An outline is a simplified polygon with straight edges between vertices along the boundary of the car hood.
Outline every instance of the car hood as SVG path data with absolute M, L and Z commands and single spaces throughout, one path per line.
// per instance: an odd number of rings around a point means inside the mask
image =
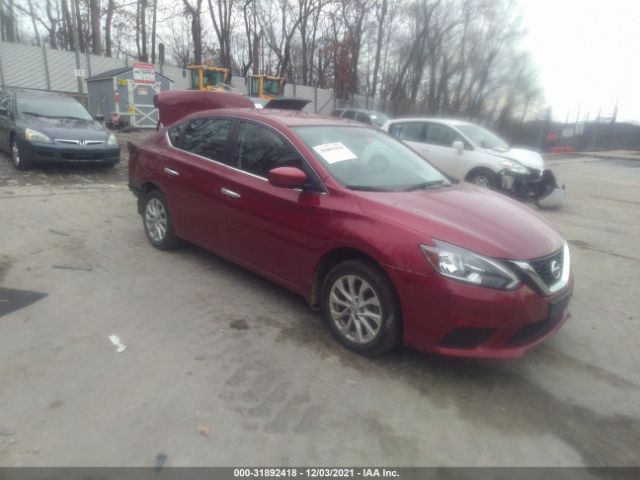
M 45 134 L 53 139 L 86 140 L 99 140 L 106 141 L 109 136 L 109 132 L 99 123 L 93 120 L 89 120 L 61 118 L 38 117 L 20 120 L 20 125 L 26 128 L 31 128 Z
M 423 235 L 425 243 L 436 238 L 496 259 L 526 260 L 546 256 L 561 248 L 564 242 L 561 236 L 547 220 L 531 209 L 505 196 L 489 190 L 462 183 L 452 186 L 413 192 L 354 192 L 363 211 L 391 223 L 408 228 Z
M 489 149 L 484 149 L 488 154 L 499 157 L 517 161 L 527 167 L 538 170 L 544 170 L 544 161 L 541 155 L 537 152 L 526 149 L 510 148 L 505 150 Z

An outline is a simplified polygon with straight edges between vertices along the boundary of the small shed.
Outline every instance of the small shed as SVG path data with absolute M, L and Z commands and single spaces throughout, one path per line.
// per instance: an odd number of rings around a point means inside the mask
M 108 125 L 115 127 L 122 126 L 130 126 L 140 128 L 154 128 L 158 121 L 158 112 L 153 103 L 154 94 L 163 91 L 172 90 L 174 81 L 155 71 L 154 65 L 150 64 L 135 63 L 131 66 L 108 70 L 86 79 L 88 96 L 88 107 L 91 114 L 103 116 Z

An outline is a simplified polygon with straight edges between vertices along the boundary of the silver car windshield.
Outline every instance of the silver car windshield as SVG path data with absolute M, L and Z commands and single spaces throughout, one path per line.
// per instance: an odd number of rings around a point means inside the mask
M 496 149 L 508 149 L 509 147 L 507 143 L 499 137 L 491 132 L 477 125 L 458 125 L 455 127 L 472 140 L 477 145 L 483 148 Z
M 292 128 L 296 133 L 313 152 L 317 159 L 325 165 L 335 179 L 348 188 L 356 190 L 385 191 L 397 191 L 412 190 L 437 186 L 450 185 L 447 179 L 427 162 L 405 145 L 392 138 L 384 132 L 370 128 L 343 126 L 307 126 Z

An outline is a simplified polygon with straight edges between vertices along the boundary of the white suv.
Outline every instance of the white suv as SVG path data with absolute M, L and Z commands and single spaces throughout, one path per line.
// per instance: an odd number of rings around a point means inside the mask
M 539 199 L 549 194 L 557 185 L 552 173 L 544 170 L 544 161 L 540 154 L 531 150 L 511 148 L 504 140 L 482 127 L 471 123 L 455 120 L 428 118 L 404 118 L 387 121 L 382 128 L 393 136 L 409 145 L 418 153 L 443 172 L 456 179 L 468 181 L 486 187 L 510 191 L 518 195 Z

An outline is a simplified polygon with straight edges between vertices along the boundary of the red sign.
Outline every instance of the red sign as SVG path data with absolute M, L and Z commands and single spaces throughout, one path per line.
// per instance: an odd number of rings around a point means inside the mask
M 148 83 L 152 84 L 155 83 L 155 65 L 153 64 L 137 62 L 133 62 L 133 79 L 134 83 Z

